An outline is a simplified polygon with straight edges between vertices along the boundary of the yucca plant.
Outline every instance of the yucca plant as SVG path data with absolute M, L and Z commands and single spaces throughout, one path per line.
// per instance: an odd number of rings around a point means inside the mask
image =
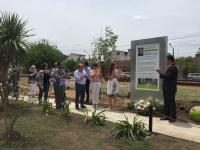
M 139 137 L 143 137 L 147 139 L 151 137 L 151 133 L 147 130 L 145 126 L 146 124 L 141 121 L 138 121 L 138 116 L 135 116 L 132 125 L 128 120 L 128 116 L 127 118 L 125 114 L 124 115 L 126 119 L 126 120 L 117 121 L 116 124 L 113 129 L 114 133 L 114 137 L 124 137 L 130 139 L 134 141 L 135 140 Z
M 88 114 L 88 110 L 87 109 L 83 110 L 82 108 L 82 112 L 83 112 L 85 116 L 85 120 L 84 123 L 89 124 L 87 123 L 92 123 L 98 126 L 102 126 L 105 125 L 105 120 L 106 118 L 104 112 L 107 110 L 104 110 L 98 113 L 96 111 L 96 107 L 92 113 L 92 116 L 89 116 Z
M 28 34 L 31 30 L 27 30 L 27 25 L 28 21 L 26 19 L 25 21 L 21 18 L 20 18 L 18 14 L 14 13 L 0 12 L 0 62 L 0 70 L 1 74 L 0 76 L 0 80 L 2 83 L 2 87 L 7 87 L 8 85 L 7 81 L 8 79 L 8 71 L 9 65 L 14 63 L 18 64 L 23 63 L 26 57 L 26 49 L 29 45 L 28 41 L 28 37 L 33 36 Z M 7 103 L 8 103 L 8 88 L 1 88 L 0 93 L 1 98 L 2 102 Z
M 65 116 L 67 119 L 70 118 L 70 110 L 69 105 L 71 105 L 71 102 L 69 101 L 64 101 L 63 106 L 63 112 L 62 110 L 61 115 Z

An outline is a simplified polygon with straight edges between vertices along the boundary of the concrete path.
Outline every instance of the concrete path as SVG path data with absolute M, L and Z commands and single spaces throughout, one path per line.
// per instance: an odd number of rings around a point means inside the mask
M 160 121 L 160 119 L 155 117 L 153 119 L 153 132 L 154 132 L 170 136 L 178 138 L 196 142 L 200 143 L 200 126 L 198 125 L 191 124 L 187 124 L 183 122 L 180 122 L 178 121 L 174 123 L 170 123 L 167 121 Z M 115 122 L 119 120 L 125 120 L 125 118 L 123 112 L 119 111 L 106 111 L 105 113 L 105 117 L 106 115 L 108 121 Z M 73 102 L 71 102 L 70 108 L 71 112 L 83 115 L 82 111 L 80 110 L 76 110 L 75 107 L 75 103 Z M 136 114 L 134 113 L 129 113 L 127 112 L 125 113 L 131 123 L 133 120 L 134 116 L 136 116 Z M 148 121 L 148 117 L 141 116 L 140 115 L 138 120 L 141 120 L 148 125 Z M 93 109 L 91 105 L 86 105 L 87 108 L 89 113 L 92 113 Z M 49 103 L 50 101 L 55 107 L 54 99 L 49 99 Z M 101 111 L 102 110 L 106 108 L 98 108 L 97 111 Z M 28 97 L 25 97 L 25 99 L 28 99 Z M 147 130 L 148 128 L 148 126 L 147 125 Z

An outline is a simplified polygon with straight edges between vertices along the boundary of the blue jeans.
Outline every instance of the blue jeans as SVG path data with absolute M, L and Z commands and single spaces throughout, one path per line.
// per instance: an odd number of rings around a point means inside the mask
M 39 101 L 43 100 L 42 99 L 43 94 L 44 92 L 44 100 L 47 100 L 48 96 L 49 89 L 49 85 L 44 85 L 42 90 L 41 86 L 40 88 L 39 86 Z
M 76 106 L 79 105 L 79 98 L 80 100 L 80 104 L 83 105 L 84 105 L 85 91 L 85 85 L 80 85 L 82 84 L 75 83 L 76 89 L 76 95 L 75 102 Z

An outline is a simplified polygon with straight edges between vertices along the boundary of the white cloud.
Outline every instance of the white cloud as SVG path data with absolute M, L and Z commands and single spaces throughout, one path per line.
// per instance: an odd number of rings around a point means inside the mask
M 150 16 L 138 15 L 137 15 L 133 17 L 133 20 L 144 20 L 150 18 Z

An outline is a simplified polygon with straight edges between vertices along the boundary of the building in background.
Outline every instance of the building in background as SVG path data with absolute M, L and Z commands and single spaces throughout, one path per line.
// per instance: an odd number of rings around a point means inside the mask
M 67 55 L 66 60 L 67 62 L 67 60 L 71 60 L 71 59 L 75 61 L 84 60 L 85 60 L 85 55 L 82 54 L 70 53 L 70 55 Z
M 116 61 L 121 60 L 119 61 L 128 60 L 130 59 L 129 55 L 127 51 L 113 50 L 108 52 L 109 54 L 110 56 L 111 54 L 112 61 Z

